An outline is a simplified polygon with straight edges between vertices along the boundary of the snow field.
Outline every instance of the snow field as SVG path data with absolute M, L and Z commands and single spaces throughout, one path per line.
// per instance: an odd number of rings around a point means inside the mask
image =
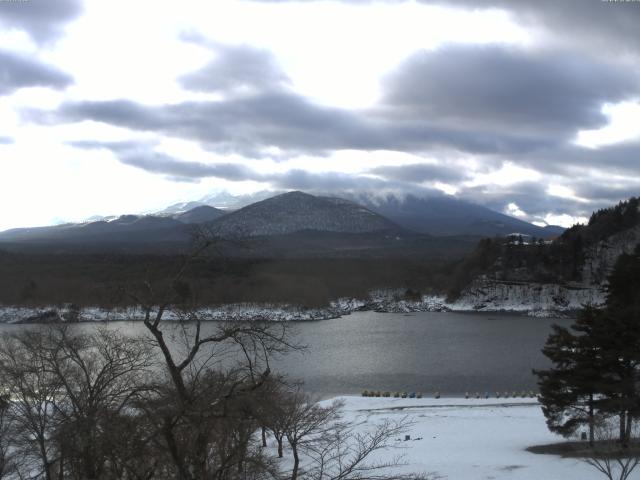
M 526 451 L 529 446 L 560 442 L 562 438 L 548 431 L 540 406 L 532 399 L 472 399 L 456 398 L 422 399 L 370 398 L 345 396 L 336 398 L 345 402 L 343 409 L 344 419 L 358 424 L 358 428 L 364 429 L 388 418 L 396 420 L 407 417 L 413 424 L 406 433 L 411 436 L 411 440 L 395 439 L 392 443 L 402 448 L 382 452 L 377 460 L 391 459 L 399 453 L 404 455 L 407 465 L 399 467 L 402 471 L 427 472 L 439 475 L 441 479 L 457 480 L 586 480 L 602 478 L 596 470 L 579 460 L 562 458 L 558 456 L 533 454 Z M 336 399 L 322 401 L 328 403 Z

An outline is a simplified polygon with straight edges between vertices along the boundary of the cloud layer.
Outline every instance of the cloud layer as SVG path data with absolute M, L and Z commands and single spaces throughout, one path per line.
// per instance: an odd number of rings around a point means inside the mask
M 57 39 L 63 34 L 63 26 L 80 15 L 82 11 L 82 2 L 78 0 L 27 0 L 25 1 L 0 1 L 0 25 L 8 29 L 17 28 L 25 31 L 38 43 L 48 43 Z
M 213 30 L 206 35 L 195 28 L 174 32 L 165 46 L 175 42 L 191 67 L 157 83 L 174 88 L 163 104 L 133 95 L 111 94 L 107 77 L 102 88 L 83 89 L 82 79 L 95 78 L 82 68 L 75 87 L 61 92 L 77 80 L 37 58 L 53 58 L 66 25 L 84 13 L 81 0 L 33 1 L 0 3 L 0 27 L 26 31 L 38 45 L 36 56 L 0 49 L 0 95 L 7 97 L 26 87 L 43 87 L 59 91 L 55 107 L 16 107 L 21 119 L 28 127 L 82 132 L 61 141 L 86 156 L 96 149 L 106 149 L 122 164 L 183 185 L 213 178 L 233 182 L 257 182 L 263 188 L 321 191 L 392 190 L 432 195 L 436 187 L 501 211 L 516 211 L 528 220 L 540 220 L 551 214 L 585 216 L 592 210 L 640 192 L 640 138 L 636 136 L 596 148 L 586 148 L 575 143 L 580 132 L 604 128 L 611 120 L 603 106 L 640 102 L 640 6 L 591 0 L 516 2 L 504 0 L 417 1 L 421 4 L 444 6 L 454 11 L 499 9 L 531 36 L 526 42 L 474 43 L 460 40 L 424 46 L 420 38 L 391 64 L 379 82 L 379 96 L 366 107 L 350 108 L 305 94 L 290 57 L 244 38 L 269 25 L 247 23 L 245 35 L 234 41 L 221 41 Z M 332 54 L 341 44 L 330 37 L 306 39 L 303 22 L 292 37 L 280 44 L 308 41 L 309 55 Z M 344 77 L 377 55 L 362 40 L 360 56 L 338 71 L 326 72 L 327 78 Z M 144 58 L 124 64 L 113 76 L 122 92 Z M 256 2 L 239 2 L 243 8 L 271 2 L 266 8 L 283 8 L 293 2 L 313 13 L 314 0 Z M 162 150 L 159 145 L 166 141 L 193 146 L 201 155 L 194 160 L 188 150 Z M 407 2 L 342 0 L 365 9 Z M 4 151 L 21 146 L 10 137 L 0 137 Z M 121 140 L 105 142 L 93 131 L 112 134 Z M 302 16 L 301 22 L 315 21 L 313 15 Z M 389 25 L 390 43 L 396 25 Z M 344 153 L 353 152 L 353 165 Z
M 54 67 L 40 63 L 22 55 L 18 55 L 11 52 L 0 50 L 0 96 L 9 94 L 21 88 L 28 87 L 47 87 L 60 89 L 70 85 L 73 81 L 72 77 Z

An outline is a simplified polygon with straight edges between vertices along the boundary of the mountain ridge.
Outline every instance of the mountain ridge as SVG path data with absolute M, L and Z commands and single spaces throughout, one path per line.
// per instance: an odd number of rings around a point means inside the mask
M 250 204 L 236 210 L 223 210 L 198 202 L 176 204 L 162 211 L 147 215 L 122 215 L 89 222 L 41 227 L 13 229 L 0 233 L 0 242 L 80 245 L 84 243 L 109 248 L 109 244 L 136 245 L 135 251 L 144 250 L 145 243 L 151 249 L 161 243 L 184 249 L 191 240 L 193 228 L 201 224 L 215 234 L 235 238 L 245 236 L 255 237 L 280 236 L 305 231 L 329 232 L 347 235 L 383 231 L 414 235 L 465 236 L 474 237 L 504 235 L 515 233 L 532 234 L 545 238 L 549 238 L 548 230 L 461 200 L 445 198 L 420 198 L 410 195 L 401 200 L 397 197 L 387 196 L 375 202 L 363 196 L 346 198 L 314 195 L 298 191 L 292 191 L 273 196 Z M 215 196 L 229 204 L 233 204 L 233 195 Z M 258 192 L 242 199 L 266 197 L 266 192 Z M 355 249 L 362 247 L 362 238 L 358 237 Z

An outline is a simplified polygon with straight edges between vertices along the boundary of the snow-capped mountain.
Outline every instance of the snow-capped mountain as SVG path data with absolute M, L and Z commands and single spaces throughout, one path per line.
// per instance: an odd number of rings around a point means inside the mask
M 35 228 L 23 228 L 0 232 L 0 242 L 10 242 L 19 248 L 21 244 L 66 245 L 82 246 L 85 250 L 106 249 L 116 246 L 122 250 L 124 245 L 135 245 L 135 252 L 158 250 L 157 246 L 163 244 L 162 249 L 186 249 L 191 241 L 193 224 L 205 224 L 213 232 L 223 237 L 270 237 L 260 254 L 269 256 L 277 251 L 278 255 L 303 254 L 311 250 L 318 255 L 325 255 L 334 250 L 357 252 L 376 250 L 380 256 L 388 251 L 408 248 L 400 240 L 416 245 L 433 242 L 428 235 L 456 235 L 469 237 L 504 235 L 517 231 L 547 238 L 552 232 L 470 203 L 448 198 L 421 199 L 410 196 L 400 201 L 395 197 L 373 200 L 368 196 L 348 199 L 326 196 L 316 196 L 296 191 L 278 195 L 238 208 L 251 199 L 267 196 L 268 192 L 259 192 L 253 195 L 236 197 L 229 194 L 217 194 L 199 201 L 172 205 L 163 211 L 148 215 L 127 215 L 95 221 Z M 202 202 L 212 202 L 225 207 L 221 209 Z
M 173 215 L 172 218 L 186 224 L 199 224 L 213 221 L 228 213 L 224 211 L 207 205 L 201 205 L 184 212 Z
M 212 230 L 222 236 L 239 236 L 243 237 L 258 236 L 281 235 L 310 230 L 326 232 L 351 233 L 360 233 L 402 229 L 398 225 L 386 218 L 356 203 L 339 198 L 329 197 L 318 197 L 297 191 L 279 195 L 250 205 L 221 217 L 211 224 Z

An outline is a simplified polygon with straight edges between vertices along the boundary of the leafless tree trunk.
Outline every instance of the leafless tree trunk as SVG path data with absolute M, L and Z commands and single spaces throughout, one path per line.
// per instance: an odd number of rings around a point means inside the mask
M 49 371 L 42 353 L 46 348 L 48 337 L 46 333 L 30 330 L 26 330 L 16 335 L 5 335 L 0 343 L 0 383 L 11 393 L 10 411 L 13 421 L 13 445 L 20 457 L 24 459 L 24 463 L 31 465 L 47 480 L 52 480 L 52 467 L 57 459 L 57 449 L 52 435 L 57 426 L 54 413 L 58 395 L 62 386 L 59 378 Z M 35 468 L 34 462 L 40 465 Z
M 390 441 L 403 433 L 412 424 L 405 418 L 398 421 L 385 420 L 367 431 L 357 431 L 353 425 L 337 422 L 331 430 L 325 433 L 314 442 L 309 442 L 305 447 L 306 451 L 312 461 L 304 476 L 304 480 L 358 480 L 362 479 L 377 480 L 387 479 L 400 480 L 426 480 L 436 478 L 426 473 L 414 474 L 398 474 L 395 470 L 403 464 L 402 456 L 398 455 L 389 461 L 378 461 L 372 460 L 376 452 L 396 448 Z
M 640 463 L 640 445 L 636 442 L 630 445 L 625 445 L 620 442 L 620 438 L 616 436 L 615 427 L 606 420 L 602 420 L 596 427 L 596 444 L 591 450 L 591 454 L 583 459 L 586 463 L 594 468 L 609 480 L 628 480 L 633 472 Z M 638 436 L 637 427 L 635 434 L 637 435 L 632 435 L 632 424 L 629 424 L 629 430 L 624 434 L 629 436 L 630 439 Z
M 256 394 L 271 375 L 270 358 L 296 347 L 288 340 L 287 326 L 256 321 L 247 323 L 230 322 L 216 325 L 212 333 L 203 333 L 203 315 L 198 311 L 195 296 L 183 278 L 190 264 L 215 242 L 207 238 L 191 255 L 186 257 L 167 287 L 158 290 L 148 281 L 140 293 L 129 292 L 130 297 L 143 309 L 145 325 L 161 355 L 171 388 L 166 391 L 169 408 L 164 408 L 164 414 L 147 410 L 158 425 L 180 480 L 207 478 L 225 468 L 231 456 L 236 459 L 234 465 L 243 464 L 237 457 L 247 450 L 246 445 L 237 442 L 230 450 L 226 439 L 215 439 L 215 430 L 239 412 L 234 412 L 234 405 Z M 232 367 L 223 370 L 218 363 L 230 350 L 234 351 L 238 359 Z M 182 352 L 172 347 L 166 336 L 176 333 L 176 327 L 183 342 Z M 162 320 L 168 312 L 180 319 L 169 326 Z M 235 427 L 242 429 L 242 422 L 236 419 Z M 229 451 L 229 455 L 223 455 L 221 451 Z M 227 445 L 224 449 L 218 447 L 223 444 Z

